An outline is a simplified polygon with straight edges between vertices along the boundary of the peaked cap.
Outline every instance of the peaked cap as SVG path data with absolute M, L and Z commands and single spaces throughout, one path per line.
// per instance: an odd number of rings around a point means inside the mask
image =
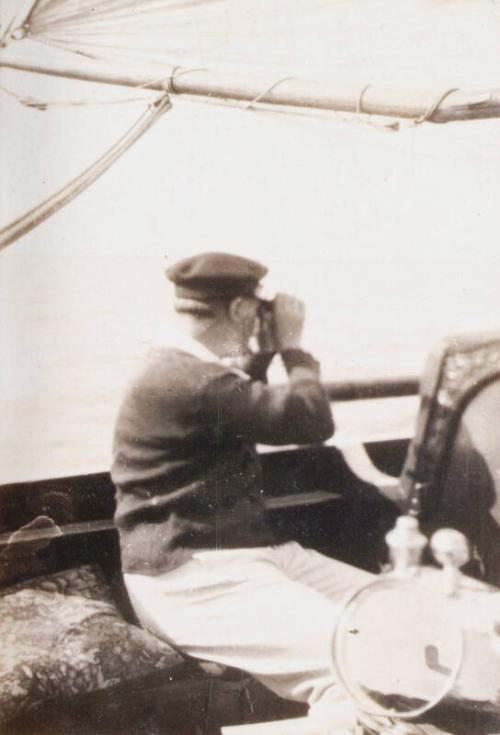
M 239 295 L 254 295 L 260 280 L 267 274 L 268 269 L 258 262 L 231 254 L 216 252 L 209 252 L 181 260 L 167 269 L 166 276 L 176 286 L 176 297 L 203 300 L 219 298 L 228 298 Z

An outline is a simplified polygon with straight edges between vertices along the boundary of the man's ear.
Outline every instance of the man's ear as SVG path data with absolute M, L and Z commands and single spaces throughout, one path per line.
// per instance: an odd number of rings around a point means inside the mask
M 249 313 L 250 305 L 247 299 L 238 295 L 237 297 L 233 298 L 229 305 L 228 313 L 231 320 L 236 323 L 240 323 L 249 317 Z

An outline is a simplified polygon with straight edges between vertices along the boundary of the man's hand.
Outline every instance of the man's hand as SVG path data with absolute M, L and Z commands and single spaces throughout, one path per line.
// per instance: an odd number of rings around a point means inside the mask
M 305 316 L 305 310 L 304 303 L 298 298 L 285 294 L 278 294 L 274 300 L 274 307 L 273 311 L 274 323 L 274 334 L 276 349 L 281 352 L 288 349 L 300 348 Z

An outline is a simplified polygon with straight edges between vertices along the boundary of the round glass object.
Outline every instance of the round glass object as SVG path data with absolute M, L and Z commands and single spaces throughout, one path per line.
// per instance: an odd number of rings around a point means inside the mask
M 389 575 L 362 588 L 352 595 L 342 610 L 333 636 L 331 653 L 335 671 L 344 689 L 360 710 L 372 715 L 414 718 L 429 710 L 444 699 L 454 686 L 463 658 L 463 641 L 461 629 L 451 620 L 445 597 L 415 580 L 396 578 Z

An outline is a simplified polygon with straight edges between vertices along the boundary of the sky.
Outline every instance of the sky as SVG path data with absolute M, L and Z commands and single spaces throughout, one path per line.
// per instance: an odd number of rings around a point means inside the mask
M 72 254 L 150 253 L 170 255 L 198 248 L 232 248 L 262 256 L 286 248 L 287 257 L 303 257 L 305 242 L 313 258 L 364 257 L 413 259 L 470 258 L 497 262 L 498 256 L 494 235 L 500 187 L 498 174 L 500 122 L 496 120 L 421 126 L 404 125 L 398 133 L 387 130 L 382 124 L 236 110 L 175 100 L 173 109 L 108 172 L 75 202 L 11 248 L 23 253 L 38 251 Z M 58 107 L 43 112 L 24 107 L 4 93 L 0 99 L 3 131 L 0 222 L 5 223 L 57 189 L 97 157 L 138 118 L 147 103 Z M 67 101 L 124 99 L 137 96 L 137 92 L 73 82 L 62 85 L 52 78 L 2 70 L 1 85 L 43 100 Z

